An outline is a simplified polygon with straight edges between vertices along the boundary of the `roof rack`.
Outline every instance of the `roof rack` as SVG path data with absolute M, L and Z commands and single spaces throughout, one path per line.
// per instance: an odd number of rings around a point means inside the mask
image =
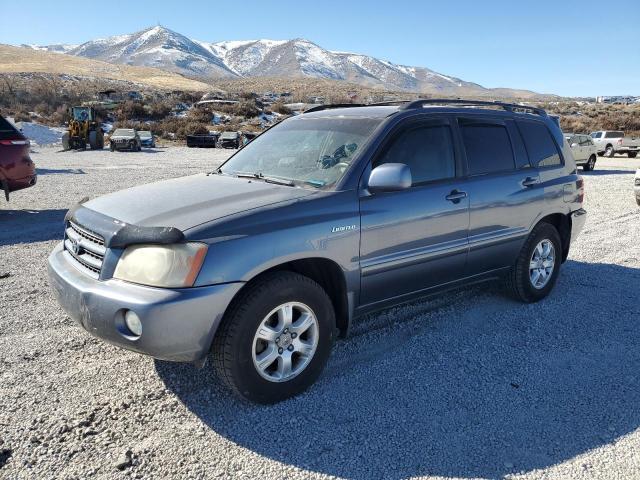
M 498 107 L 510 112 L 519 113 L 534 113 L 545 117 L 547 114 L 545 110 L 540 108 L 531 106 L 518 104 L 495 101 L 468 100 L 460 99 L 422 99 L 413 101 L 412 101 L 401 107 L 402 110 L 408 110 L 421 108 L 427 105 L 448 105 Z
M 359 107 L 382 106 L 387 106 L 396 105 L 400 103 L 405 103 L 410 101 L 408 100 L 399 100 L 395 101 L 391 101 L 366 104 L 358 103 L 325 104 L 310 108 L 302 113 L 310 113 L 324 110 L 340 108 Z

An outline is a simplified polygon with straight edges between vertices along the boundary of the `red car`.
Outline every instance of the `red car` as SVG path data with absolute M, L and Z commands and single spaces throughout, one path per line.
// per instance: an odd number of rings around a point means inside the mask
M 10 192 L 30 187 L 36 183 L 37 177 L 35 166 L 29 155 L 30 151 L 30 142 L 9 122 L 0 115 L 0 189 L 4 191 L 5 197 L 8 201 Z

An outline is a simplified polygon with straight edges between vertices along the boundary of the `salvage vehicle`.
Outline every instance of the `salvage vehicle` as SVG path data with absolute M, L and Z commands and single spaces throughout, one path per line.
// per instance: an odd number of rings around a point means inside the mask
M 30 159 L 30 141 L 6 119 L 0 116 L 0 188 L 4 193 L 6 201 L 9 201 L 9 195 L 12 192 L 30 187 L 36 184 L 37 180 L 37 176 L 34 162 Z
M 229 148 L 238 149 L 240 146 L 240 136 L 238 132 L 222 132 L 217 142 L 217 148 Z
M 211 131 L 205 134 L 197 134 L 187 135 L 186 139 L 187 147 L 192 148 L 198 147 L 199 148 L 215 148 L 220 134 L 219 132 Z
M 526 303 L 542 300 L 552 291 L 572 243 L 585 223 L 584 185 L 561 131 L 542 109 L 506 103 L 460 100 L 422 100 L 385 105 L 344 107 L 320 106 L 275 125 L 229 158 L 217 171 L 134 187 L 77 204 L 67 213 L 65 236 L 49 257 L 49 275 L 58 299 L 69 315 L 91 334 L 118 346 L 165 360 L 192 362 L 202 366 L 209 357 L 223 382 L 239 395 L 260 403 L 276 402 L 302 392 L 316 380 L 326 364 L 336 334 L 346 335 L 356 319 L 374 311 L 472 283 L 501 279 L 515 298 Z
M 598 151 L 591 137 L 585 134 L 577 134 L 565 133 L 565 137 L 571 149 L 575 162 L 577 166 L 582 166 L 584 171 L 590 171 L 594 170 L 597 158 Z
M 135 129 L 128 129 L 120 128 L 115 130 L 109 139 L 111 152 L 118 150 L 117 151 L 127 150 L 135 152 L 136 151 L 141 151 L 141 139 L 138 133 Z
M 634 190 L 637 204 L 640 206 L 640 169 L 638 169 L 635 174 L 634 185 Z
M 613 157 L 616 153 L 627 154 L 629 158 L 635 158 L 640 150 L 640 139 L 633 137 L 625 137 L 624 131 L 597 131 L 590 134 L 597 148 L 599 155 L 603 155 L 610 158 Z
M 142 147 L 151 148 L 155 148 L 156 144 L 155 143 L 155 138 L 152 133 L 151 131 L 139 131 L 138 134 L 140 138 L 141 144 Z

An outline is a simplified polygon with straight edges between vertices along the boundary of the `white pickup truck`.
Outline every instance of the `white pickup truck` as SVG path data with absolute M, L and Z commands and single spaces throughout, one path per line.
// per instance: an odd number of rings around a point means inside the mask
M 597 131 L 590 134 L 598 150 L 598 154 L 607 157 L 613 157 L 616 153 L 627 154 L 629 158 L 635 158 L 640 150 L 640 139 L 633 137 L 625 137 L 624 132 L 622 131 Z

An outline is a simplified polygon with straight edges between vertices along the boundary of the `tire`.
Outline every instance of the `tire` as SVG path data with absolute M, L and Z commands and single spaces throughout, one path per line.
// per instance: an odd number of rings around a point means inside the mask
M 66 133 L 64 133 L 61 140 L 63 149 L 64 150 L 66 151 L 71 149 L 69 134 L 67 131 Z
M 596 161 L 596 157 L 597 156 L 594 155 L 590 156 L 588 161 L 587 163 L 583 165 L 583 170 L 586 171 L 593 171 L 595 167 Z
M 90 131 L 89 134 L 89 145 L 91 150 L 96 150 L 98 147 L 98 136 L 96 131 Z
M 562 261 L 562 249 L 560 237 L 558 232 L 554 226 L 545 222 L 541 222 L 533 229 L 522 248 L 515 263 L 507 277 L 506 281 L 507 287 L 511 294 L 514 298 L 525 303 L 531 303 L 536 302 L 546 297 L 553 288 L 557 279 Z M 534 252 L 544 241 L 551 243 L 554 250 L 553 269 L 548 275 L 545 284 L 537 288 L 533 285 L 530 270 L 530 262 L 533 260 Z
M 332 347 L 336 322 L 332 303 L 325 291 L 315 282 L 309 278 L 293 272 L 275 272 L 266 275 L 247 287 L 230 306 L 214 339 L 212 350 L 213 365 L 223 383 L 236 394 L 251 401 L 264 404 L 275 403 L 297 395 L 314 383 L 324 368 Z M 316 322 L 302 332 L 296 342 L 295 324 L 302 316 L 296 317 L 296 308 L 308 308 Z M 294 304 L 291 332 L 284 330 L 286 325 L 275 311 L 280 307 Z M 315 344 L 315 349 L 307 360 L 294 349 L 304 344 Z M 292 372 L 288 379 L 284 373 L 279 373 L 285 357 L 292 359 Z M 270 363 L 265 363 L 265 368 L 259 369 L 257 361 L 269 349 L 272 353 L 267 357 L 276 359 Z M 256 337 L 259 328 L 269 331 L 276 340 L 264 341 Z M 268 319 L 277 320 L 277 325 L 264 326 Z M 280 374 L 280 379 L 274 379 Z M 271 379 L 266 377 L 273 374 Z
M 615 153 L 615 151 L 611 145 L 608 145 L 606 148 L 604 155 L 605 157 L 610 158 L 614 157 Z
M 629 158 L 636 158 L 637 156 L 637 152 L 629 152 L 628 155 Z

